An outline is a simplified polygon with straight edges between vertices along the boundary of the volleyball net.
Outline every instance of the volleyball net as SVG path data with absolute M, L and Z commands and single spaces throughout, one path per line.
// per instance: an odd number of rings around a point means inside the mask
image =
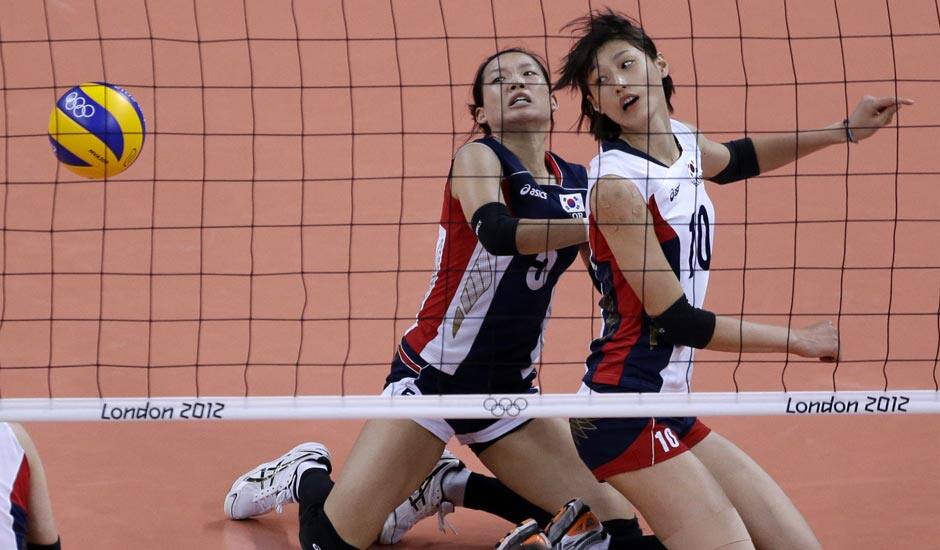
M 0 176 L 2 180 L 2 256 L 0 279 L 0 418 L 7 420 L 126 420 L 133 419 L 562 416 L 897 413 L 940 412 L 940 189 L 932 145 L 940 141 L 940 67 L 931 56 L 940 46 L 940 8 L 934 0 L 793 1 L 679 0 L 604 3 L 641 21 L 668 60 L 676 86 L 675 114 L 717 140 L 824 126 L 845 118 L 863 94 L 908 96 L 919 102 L 868 141 L 829 149 L 748 182 L 709 188 L 718 217 L 707 307 L 717 313 L 799 328 L 828 318 L 841 330 L 842 358 L 834 365 L 778 354 L 697 353 L 692 395 L 576 395 L 589 342 L 599 331 L 598 297 L 583 267 L 575 263 L 559 284 L 538 370 L 539 395 L 386 398 L 378 396 L 401 334 L 411 325 L 432 274 L 443 188 L 453 151 L 469 138 L 470 83 L 478 63 L 498 48 L 521 45 L 545 56 L 554 72 L 572 42 L 562 25 L 602 5 L 572 1 L 92 0 L 21 2 L 2 0 L 0 4 Z M 114 83 L 134 93 L 148 121 L 144 150 L 133 168 L 106 182 L 80 179 L 58 165 L 45 136 L 49 112 L 62 92 L 88 80 Z M 583 165 L 597 152 L 590 135 L 575 132 L 579 100 L 562 91 L 550 148 Z

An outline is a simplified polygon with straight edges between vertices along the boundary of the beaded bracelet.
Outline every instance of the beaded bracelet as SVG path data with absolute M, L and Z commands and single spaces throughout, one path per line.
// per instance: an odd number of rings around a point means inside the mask
M 847 140 L 851 143 L 858 143 L 859 141 L 854 134 L 850 126 L 849 125 L 849 121 L 847 117 L 842 123 L 846 133 Z

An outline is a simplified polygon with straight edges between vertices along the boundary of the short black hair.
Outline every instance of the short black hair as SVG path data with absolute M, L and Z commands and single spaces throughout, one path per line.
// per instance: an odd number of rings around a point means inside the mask
M 597 52 L 604 44 L 613 40 L 624 40 L 643 52 L 651 59 L 656 59 L 659 53 L 653 41 L 641 26 L 630 17 L 608 9 L 604 11 L 592 11 L 586 16 L 574 20 L 567 24 L 563 29 L 574 29 L 580 37 L 566 56 L 560 77 L 556 85 L 556 89 L 566 88 L 577 89 L 582 93 L 581 115 L 578 121 L 578 129 L 583 127 L 586 118 L 589 122 L 589 129 L 597 140 L 612 140 L 618 138 L 621 132 L 620 126 L 604 114 L 596 112 L 588 99 L 590 93 L 589 76 L 595 64 Z M 662 82 L 668 109 L 672 112 L 671 98 L 675 90 L 671 76 L 666 76 Z
M 486 58 L 479 66 L 474 77 L 472 88 L 472 96 L 473 102 L 468 104 L 469 111 L 474 121 L 474 132 L 478 126 L 487 136 L 492 134 L 492 130 L 488 124 L 478 124 L 476 121 L 476 110 L 483 105 L 483 86 L 484 70 L 490 62 L 504 54 L 511 53 L 520 53 L 528 56 L 535 61 L 543 75 L 550 90 L 552 89 L 550 74 L 546 67 L 546 63 L 542 57 L 531 51 L 521 47 L 513 47 L 500 50 Z

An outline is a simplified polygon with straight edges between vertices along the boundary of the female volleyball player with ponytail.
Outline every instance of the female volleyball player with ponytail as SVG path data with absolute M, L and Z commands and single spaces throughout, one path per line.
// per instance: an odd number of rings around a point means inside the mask
M 400 342 L 384 394 L 388 396 L 536 392 L 532 384 L 554 286 L 587 239 L 585 216 L 586 171 L 545 150 L 556 106 L 545 65 L 530 52 L 512 48 L 493 55 L 480 66 L 474 81 L 471 114 L 486 136 L 462 147 L 455 155 L 444 194 L 435 273 L 416 322 Z M 505 418 L 482 420 L 369 420 L 365 425 L 334 488 L 330 476 L 329 452 L 319 443 L 304 443 L 276 460 L 259 466 L 235 482 L 225 502 L 226 515 L 234 519 L 256 516 L 289 501 L 300 503 L 300 537 L 303 549 L 331 550 L 368 547 L 384 528 L 388 516 L 436 466 L 436 473 L 452 467 L 456 459 L 441 458 L 445 443 L 453 436 L 471 448 L 488 468 L 523 500 L 504 487 L 504 517 L 518 519 L 558 508 L 578 496 L 591 506 L 601 521 L 624 522 L 634 530 L 623 535 L 632 539 L 639 532 L 631 505 L 608 486 L 596 482 L 579 458 L 565 420 Z M 440 479 L 432 475 L 436 491 L 446 491 Z
M 891 121 L 894 112 L 912 101 L 894 97 L 863 99 L 846 121 L 818 130 L 742 139 L 723 144 L 713 142 L 693 128 L 670 117 L 673 86 L 667 62 L 641 27 L 612 11 L 591 14 L 575 23 L 581 35 L 568 54 L 558 86 L 580 90 L 583 116 L 602 149 L 590 164 L 588 201 L 592 268 L 601 286 L 604 330 L 592 344 L 581 392 L 689 392 L 694 348 L 738 352 L 784 352 L 831 361 L 838 356 L 838 334 L 830 322 L 799 329 L 758 324 L 714 314 L 703 309 L 716 217 L 702 179 L 724 184 L 758 175 L 830 145 L 863 139 Z M 668 548 L 814 548 L 820 546 L 809 526 L 779 486 L 743 451 L 693 418 L 599 419 L 571 421 L 580 456 L 599 480 L 605 480 L 633 502 Z

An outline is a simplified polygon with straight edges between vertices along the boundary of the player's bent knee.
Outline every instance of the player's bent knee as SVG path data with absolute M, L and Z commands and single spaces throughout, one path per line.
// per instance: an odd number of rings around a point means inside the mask
M 605 483 L 596 482 L 592 478 L 590 487 L 583 491 L 584 496 L 583 500 L 588 504 L 601 521 L 621 519 L 636 519 L 636 513 L 632 504 L 616 489 Z
M 693 549 L 697 550 L 726 549 L 750 549 L 754 547 L 749 534 L 738 512 L 732 506 L 722 510 L 703 513 L 684 520 L 679 530 L 669 535 L 662 543 L 671 550 Z

